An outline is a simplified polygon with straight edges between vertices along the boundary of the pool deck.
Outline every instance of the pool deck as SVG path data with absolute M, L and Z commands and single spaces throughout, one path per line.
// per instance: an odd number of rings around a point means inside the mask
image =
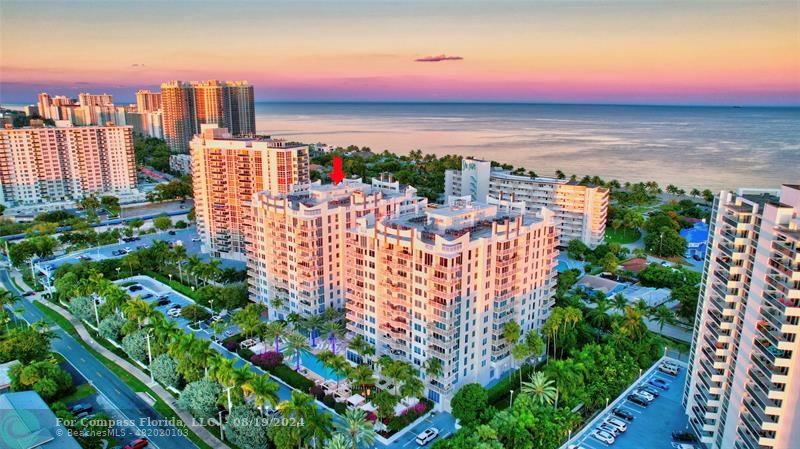
M 688 425 L 688 419 L 683 410 L 681 403 L 686 377 L 686 363 L 674 359 L 666 358 L 681 367 L 678 376 L 672 376 L 658 371 L 657 367 L 663 359 L 658 362 L 617 399 L 610 403 L 605 410 L 589 423 L 566 444 L 561 449 L 567 448 L 571 444 L 575 444 L 584 449 L 603 449 L 607 448 L 622 449 L 672 449 L 672 442 L 671 433 L 676 430 L 681 431 L 686 430 Z M 626 409 L 635 415 L 635 419 L 627 424 L 627 431 L 617 436 L 616 441 L 611 445 L 598 441 L 591 436 L 592 431 L 611 414 L 611 410 L 617 406 Z M 634 388 L 647 383 L 652 378 L 660 378 L 670 383 L 670 390 L 661 390 L 661 394 L 647 407 L 639 406 L 627 400 L 627 396 Z

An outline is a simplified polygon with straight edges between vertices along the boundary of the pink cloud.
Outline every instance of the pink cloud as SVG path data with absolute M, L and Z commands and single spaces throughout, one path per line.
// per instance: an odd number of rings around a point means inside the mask
M 420 58 L 415 59 L 415 62 L 433 62 L 450 61 L 454 61 L 463 60 L 464 58 L 460 56 L 448 56 L 444 54 L 433 56 L 428 56 Z

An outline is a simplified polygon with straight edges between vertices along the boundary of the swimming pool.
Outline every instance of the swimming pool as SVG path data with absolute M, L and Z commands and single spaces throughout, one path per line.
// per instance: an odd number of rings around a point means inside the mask
M 301 351 L 301 367 L 304 367 L 324 378 L 336 381 L 340 381 L 345 379 L 345 377 L 337 375 L 334 371 L 329 368 L 316 357 L 313 353 L 306 351 Z M 286 352 L 282 351 L 284 355 L 284 363 L 294 369 L 295 365 L 295 359 L 294 354 L 287 354 Z

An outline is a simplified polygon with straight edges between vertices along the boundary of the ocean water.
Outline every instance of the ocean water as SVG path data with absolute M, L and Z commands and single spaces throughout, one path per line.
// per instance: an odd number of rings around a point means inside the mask
M 800 108 L 767 108 L 501 104 L 361 103 L 260 103 L 256 104 L 257 127 L 259 132 L 306 142 L 319 142 L 343 146 L 368 146 L 374 151 L 388 150 L 402 154 L 418 148 L 426 153 L 474 156 L 506 162 L 533 170 L 542 175 L 552 175 L 558 168 L 568 174 L 593 175 L 624 181 L 654 180 L 664 185 L 672 183 L 686 189 L 697 188 L 777 187 L 782 183 L 800 183 Z

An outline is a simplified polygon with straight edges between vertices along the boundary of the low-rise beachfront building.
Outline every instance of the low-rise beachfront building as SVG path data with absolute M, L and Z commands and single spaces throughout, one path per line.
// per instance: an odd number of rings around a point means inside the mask
M 512 367 L 509 345 L 502 336 L 504 325 L 514 319 L 524 330 L 539 329 L 548 317 L 554 302 L 557 248 L 557 233 L 552 212 L 544 208 L 537 217 L 526 213 L 524 203 L 495 200 L 488 204 L 474 202 L 468 197 L 450 197 L 447 204 L 393 217 L 368 215 L 359 219 L 357 226 L 348 232 L 346 242 L 346 300 L 348 329 L 375 346 L 375 360 L 384 354 L 411 363 L 425 381 L 427 396 L 442 409 L 449 410 L 451 397 L 463 384 L 474 382 L 486 384 L 508 372 Z M 422 367 L 428 358 L 437 358 L 441 363 L 443 375 L 426 378 Z M 356 354 L 347 353 L 351 360 L 359 359 Z
M 471 196 L 474 200 L 485 202 L 490 197 L 515 201 L 524 201 L 528 212 L 534 214 L 538 213 L 542 208 L 547 208 L 553 212 L 556 226 L 560 234 L 558 243 L 564 247 L 572 240 L 579 240 L 593 248 L 603 243 L 608 210 L 609 192 L 606 187 L 583 185 L 567 179 L 515 175 L 505 170 L 493 169 L 490 161 L 465 158 L 462 162 L 462 170 L 447 170 L 445 174 L 445 194 L 449 196 Z

